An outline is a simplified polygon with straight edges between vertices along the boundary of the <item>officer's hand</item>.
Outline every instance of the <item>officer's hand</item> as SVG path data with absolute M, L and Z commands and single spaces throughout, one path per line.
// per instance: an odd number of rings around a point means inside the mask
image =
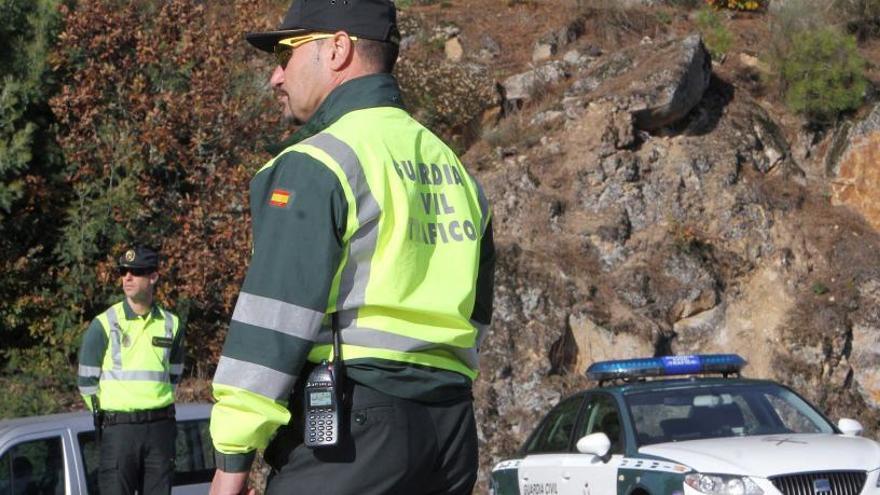
M 255 495 L 255 489 L 247 487 L 248 472 L 238 472 L 234 473 L 226 472 L 217 469 L 211 485 L 210 495 Z

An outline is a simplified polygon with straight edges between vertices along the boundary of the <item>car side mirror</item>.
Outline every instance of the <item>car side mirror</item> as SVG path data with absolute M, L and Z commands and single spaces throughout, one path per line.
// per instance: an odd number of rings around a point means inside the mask
M 838 427 L 845 436 L 860 436 L 863 431 L 863 427 L 860 422 L 856 420 L 848 418 L 841 418 L 838 423 Z
M 606 434 L 601 432 L 597 432 L 583 437 L 578 440 L 576 446 L 578 452 L 585 454 L 589 454 L 597 456 L 603 460 L 604 463 L 610 450 L 611 444 L 610 440 Z

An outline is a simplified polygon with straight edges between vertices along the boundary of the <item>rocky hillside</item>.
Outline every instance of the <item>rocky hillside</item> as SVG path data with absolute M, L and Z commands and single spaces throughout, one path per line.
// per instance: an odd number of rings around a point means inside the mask
M 745 376 L 771 378 L 789 385 L 823 408 L 830 418 L 856 417 L 872 438 L 880 435 L 880 201 L 880 105 L 870 104 L 835 127 L 812 131 L 756 87 L 761 63 L 756 52 L 732 50 L 721 63 L 712 61 L 703 41 L 685 13 L 660 28 L 648 7 L 615 13 L 625 16 L 628 28 L 610 32 L 608 14 L 591 11 L 568 12 L 554 18 L 555 26 L 495 37 L 469 26 L 487 22 L 483 13 L 459 13 L 458 24 L 439 22 L 457 12 L 436 7 L 407 11 L 409 21 L 436 35 L 435 46 L 443 48 L 447 70 L 458 70 L 471 87 L 460 96 L 495 94 L 496 98 L 459 123 L 459 137 L 466 142 L 475 125 L 483 132 L 465 156 L 493 203 L 499 259 L 494 326 L 483 346 L 480 378 L 476 388 L 481 443 L 482 481 L 494 461 L 515 451 L 536 422 L 561 396 L 590 384 L 583 372 L 594 360 L 700 352 L 738 352 L 749 361 Z M 547 22 L 536 7 L 513 6 L 508 25 L 517 30 L 521 13 L 532 7 L 535 23 Z M 741 35 L 764 29 L 759 15 L 741 17 Z M 521 59 L 516 61 L 497 41 L 516 38 Z

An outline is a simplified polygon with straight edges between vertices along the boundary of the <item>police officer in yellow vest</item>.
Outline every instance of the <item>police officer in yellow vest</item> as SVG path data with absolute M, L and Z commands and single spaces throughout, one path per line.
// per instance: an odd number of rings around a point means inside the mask
M 96 317 L 85 332 L 79 354 L 78 385 L 88 407 L 100 410 L 101 425 L 99 487 L 102 495 L 129 494 L 170 494 L 174 470 L 176 426 L 174 415 L 174 388 L 183 371 L 183 330 L 178 317 L 154 302 L 154 287 L 158 280 L 159 254 L 151 248 L 138 246 L 125 252 L 119 260 L 119 271 L 125 298 Z
M 405 111 L 392 69 L 397 58 L 399 38 L 394 4 L 389 0 L 294 0 L 277 31 L 247 34 L 249 43 L 277 56 L 270 82 L 286 115 L 303 126 L 273 150 L 275 156 L 256 173 L 250 186 L 253 238 L 253 254 L 212 384 L 216 401 L 210 421 L 218 468 L 212 486 L 212 494 L 242 494 L 256 450 L 264 449 L 271 468 L 267 494 L 470 494 L 477 476 L 477 441 L 471 391 L 478 369 L 478 348 L 491 319 L 494 257 L 490 211 L 482 190 L 449 147 Z M 304 391 L 304 383 L 319 362 L 334 361 L 333 326 L 337 326 L 344 369 L 336 395 L 341 413 L 338 433 L 322 419 L 335 407 L 330 393 Z M 330 446 L 311 446 L 329 439 Z

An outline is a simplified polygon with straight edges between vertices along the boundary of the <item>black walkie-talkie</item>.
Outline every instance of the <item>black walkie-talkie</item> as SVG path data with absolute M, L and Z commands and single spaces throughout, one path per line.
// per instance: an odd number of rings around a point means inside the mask
M 337 315 L 334 312 L 331 316 L 331 324 L 333 335 L 333 362 L 329 363 L 326 360 L 313 369 L 309 375 L 304 388 L 304 444 L 310 448 L 330 447 L 338 444 L 341 430 L 342 380 L 343 374 Z

